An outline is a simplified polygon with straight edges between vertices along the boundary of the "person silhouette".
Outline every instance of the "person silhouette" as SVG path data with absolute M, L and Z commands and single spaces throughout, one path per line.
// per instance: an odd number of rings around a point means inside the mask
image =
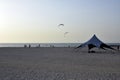
M 31 45 L 29 43 L 29 48 L 31 48 Z
M 119 44 L 117 47 L 118 51 L 119 49 Z

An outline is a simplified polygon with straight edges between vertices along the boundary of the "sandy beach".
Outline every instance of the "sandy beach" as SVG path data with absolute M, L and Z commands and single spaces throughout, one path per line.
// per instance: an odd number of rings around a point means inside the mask
M 95 53 L 87 53 L 87 49 L 86 48 L 75 50 L 73 49 L 75 48 L 0 48 L 0 80 L 120 80 L 120 52 L 108 50 L 108 51 L 96 49 L 97 52 Z

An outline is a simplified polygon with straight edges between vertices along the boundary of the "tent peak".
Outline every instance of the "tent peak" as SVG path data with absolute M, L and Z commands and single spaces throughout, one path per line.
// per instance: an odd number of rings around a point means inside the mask
M 93 37 L 97 37 L 94 33 Z

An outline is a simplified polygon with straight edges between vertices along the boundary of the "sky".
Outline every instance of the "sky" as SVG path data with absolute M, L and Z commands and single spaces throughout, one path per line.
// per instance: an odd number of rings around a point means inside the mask
M 104 42 L 109 43 L 120 43 L 120 0 L 0 0 L 0 43 L 80 43 L 84 42 L 88 40 L 95 34 Z M 60 24 L 64 24 L 64 26 L 57 26 Z M 64 34 L 67 32 L 66 36 Z

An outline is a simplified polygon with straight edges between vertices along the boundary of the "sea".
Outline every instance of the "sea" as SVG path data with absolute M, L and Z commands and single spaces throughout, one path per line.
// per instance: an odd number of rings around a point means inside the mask
M 0 43 L 0 47 L 26 47 L 24 46 L 29 47 L 29 46 L 32 47 L 76 47 L 80 45 L 82 43 Z
M 29 46 L 32 47 L 76 47 L 82 44 L 83 43 L 0 43 L 0 47 L 26 47 L 24 46 L 29 47 Z M 120 45 L 120 43 L 106 43 L 109 45 L 113 45 L 111 46 L 116 45 Z

